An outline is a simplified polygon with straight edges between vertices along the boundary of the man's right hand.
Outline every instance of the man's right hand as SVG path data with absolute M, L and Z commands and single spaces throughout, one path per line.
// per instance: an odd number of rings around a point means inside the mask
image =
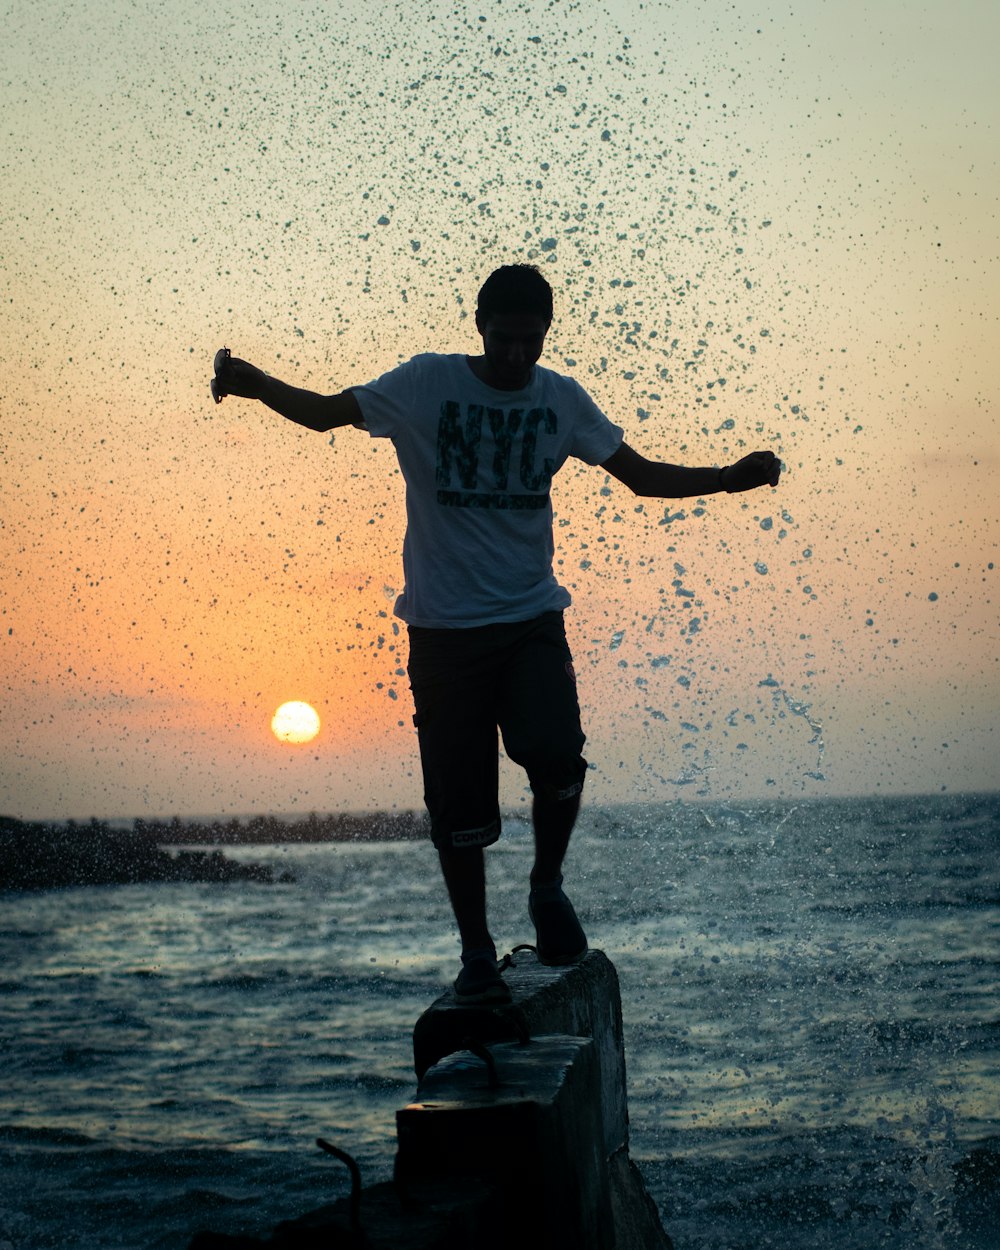
M 228 394 L 254 399 L 261 399 L 267 376 L 259 369 L 248 362 L 231 356 L 228 348 L 222 348 L 216 354 L 214 361 L 215 376 L 211 382 L 211 392 L 217 404 Z

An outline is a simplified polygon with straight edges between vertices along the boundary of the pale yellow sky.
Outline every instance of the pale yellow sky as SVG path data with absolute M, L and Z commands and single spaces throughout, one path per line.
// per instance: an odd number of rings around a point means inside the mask
M 214 407 L 206 391 L 212 355 L 222 343 L 282 377 L 326 391 L 363 381 L 418 350 L 474 350 L 474 292 L 495 264 L 528 258 L 544 267 L 558 298 L 546 363 L 576 375 L 643 451 L 686 463 L 720 463 L 758 445 L 778 449 L 789 469 L 777 494 L 643 505 L 591 468 L 568 466 L 555 486 L 560 572 L 576 601 L 569 619 L 590 741 L 591 801 L 994 788 L 998 679 L 995 347 L 998 321 L 996 7 L 985 3 L 757 5 L 752 13 L 722 3 L 402 5 L 250 10 L 213 2 L 163 8 L 114 2 L 11 8 L 0 100 L 5 211 L 0 222 L 3 450 L 0 811 L 30 817 L 420 806 L 403 639 L 394 631 L 389 600 L 400 579 L 401 489 L 391 450 L 348 430 L 328 443 L 240 400 Z M 268 728 L 274 707 L 290 697 L 313 702 L 325 725 L 310 748 L 277 744 Z M 523 797 L 522 778 L 509 774 L 506 801 Z

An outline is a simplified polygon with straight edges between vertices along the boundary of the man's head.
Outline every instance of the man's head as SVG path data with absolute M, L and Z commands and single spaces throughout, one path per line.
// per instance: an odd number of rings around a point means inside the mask
M 509 265 L 494 271 L 480 290 L 475 324 L 483 340 L 485 362 L 483 379 L 499 389 L 518 390 L 529 383 L 533 366 L 540 356 L 552 318 L 552 291 L 548 283 L 533 265 Z
M 477 325 L 481 333 L 491 316 L 515 314 L 521 316 L 529 315 L 543 318 L 547 328 L 551 323 L 553 315 L 553 297 L 550 285 L 535 266 L 525 264 L 506 265 L 494 271 L 486 280 L 479 292 L 476 317 Z

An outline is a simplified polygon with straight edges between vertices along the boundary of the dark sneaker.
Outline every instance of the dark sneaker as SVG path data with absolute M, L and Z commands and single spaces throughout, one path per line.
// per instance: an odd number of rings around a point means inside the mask
M 572 964 L 579 961 L 586 955 L 588 948 L 587 939 L 570 901 L 559 884 L 533 889 L 529 895 L 529 914 L 536 928 L 536 949 L 539 962 L 545 965 L 556 966 Z
M 507 1003 L 511 1001 L 511 990 L 499 973 L 496 959 L 485 955 L 467 960 L 454 983 L 454 992 L 457 1002 L 468 1004 L 491 1003 Z

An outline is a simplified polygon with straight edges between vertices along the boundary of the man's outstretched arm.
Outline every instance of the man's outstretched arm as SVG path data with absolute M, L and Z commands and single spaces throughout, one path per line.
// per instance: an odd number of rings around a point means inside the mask
M 352 392 L 347 390 L 335 395 L 326 396 L 301 388 L 297 388 L 268 375 L 250 363 L 223 353 L 225 349 L 216 355 L 212 393 L 218 403 L 226 395 L 234 395 L 258 400 L 288 419 L 308 428 L 321 432 L 347 425 L 360 423 L 363 419 L 361 410 Z
M 621 447 L 600 466 L 639 496 L 662 498 L 678 498 L 708 495 L 719 492 L 736 493 L 766 485 L 777 486 L 782 465 L 770 450 L 753 452 L 733 464 L 722 467 L 686 467 L 645 459 L 625 442 Z

